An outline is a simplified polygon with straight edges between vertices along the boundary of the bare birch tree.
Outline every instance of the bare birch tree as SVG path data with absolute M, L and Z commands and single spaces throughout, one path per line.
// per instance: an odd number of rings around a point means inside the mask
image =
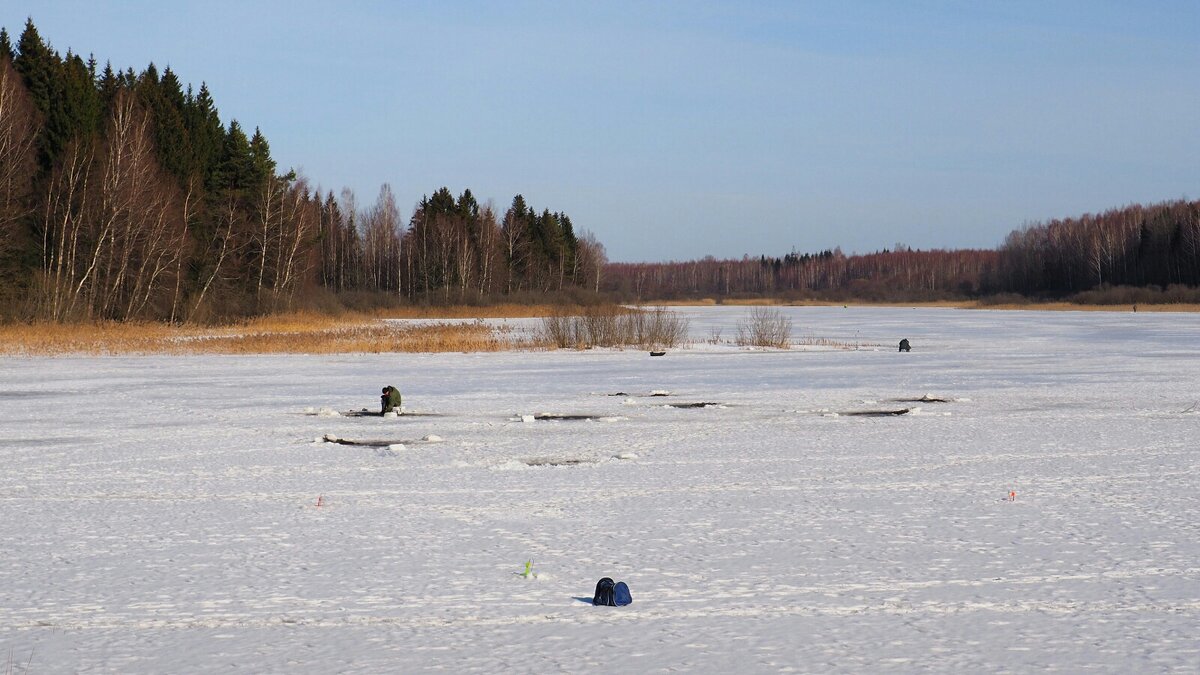
M 0 257 L 16 245 L 16 227 L 19 220 L 32 213 L 32 184 L 35 167 L 35 141 L 39 126 L 34 106 L 15 69 L 7 58 L 0 58 Z

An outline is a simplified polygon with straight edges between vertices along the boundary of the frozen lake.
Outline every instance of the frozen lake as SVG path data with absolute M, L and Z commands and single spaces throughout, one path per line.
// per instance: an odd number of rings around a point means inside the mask
M 684 308 L 696 345 L 656 358 L 635 350 L 409 355 L 0 358 L 0 655 L 10 673 L 94 673 L 285 672 L 808 672 L 1200 672 L 1200 315 L 1162 313 L 1016 312 L 890 308 L 782 308 L 794 321 L 793 336 L 878 348 L 763 351 L 705 342 L 717 333 L 732 340 L 745 307 Z M 390 383 L 403 391 L 406 410 L 434 414 L 395 418 L 334 416 L 328 412 L 377 408 L 380 388 Z M 604 575 L 628 582 L 635 602 L 623 608 L 590 606 L 594 584 Z M 596 416 L 596 421 L 521 421 L 542 413 Z M 391 446 L 314 442 L 327 435 Z M 537 580 L 517 576 L 531 558 Z M 913 408 L 901 416 L 852 416 Z M 912 353 L 896 352 L 900 337 L 912 341 Z M 947 402 L 906 402 L 927 395 Z

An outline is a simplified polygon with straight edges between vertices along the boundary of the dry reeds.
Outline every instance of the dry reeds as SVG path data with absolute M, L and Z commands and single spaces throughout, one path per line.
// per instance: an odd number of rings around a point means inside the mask
M 446 321 L 417 324 L 386 321 L 365 315 L 334 317 L 320 314 L 295 313 L 259 318 L 232 325 L 212 327 L 177 326 L 155 323 L 102 323 L 80 324 L 38 323 L 0 326 L 0 355 L 125 354 L 207 354 L 445 352 L 451 351 L 472 352 L 540 348 L 545 346 L 534 336 L 518 333 L 509 328 L 490 325 L 479 319 L 469 323 Z
M 542 319 L 541 338 L 547 343 L 559 348 L 621 347 L 632 346 L 651 350 L 678 346 L 686 340 L 688 328 L 688 320 L 660 306 L 649 310 L 609 305 L 599 307 L 586 308 L 576 314 L 562 312 Z
M 380 309 L 373 312 L 371 316 L 378 318 L 407 319 L 464 319 L 487 318 L 535 318 L 553 315 L 562 311 L 562 307 L 546 305 L 501 304 L 485 306 L 414 306 Z
M 781 311 L 775 308 L 755 306 L 749 311 L 745 318 L 738 322 L 736 344 L 744 346 L 752 346 L 782 348 L 788 348 L 791 342 L 792 322 L 791 318 L 783 315 Z
M 807 335 L 796 340 L 794 344 L 798 346 L 819 347 L 846 350 L 875 349 L 881 346 L 877 343 L 869 342 L 839 340 L 830 338 L 818 337 L 811 335 Z

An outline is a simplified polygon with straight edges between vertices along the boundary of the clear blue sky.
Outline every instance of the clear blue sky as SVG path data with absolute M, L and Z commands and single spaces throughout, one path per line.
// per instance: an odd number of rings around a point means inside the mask
M 93 55 L 118 67 L 171 66 L 184 83 L 208 82 L 223 120 L 262 128 L 281 167 L 294 167 L 326 190 L 354 189 L 360 205 L 372 204 L 382 183 L 389 183 L 407 217 L 420 197 L 443 185 L 493 200 L 501 212 L 518 192 L 534 207 L 567 212 L 578 228 L 594 232 L 614 261 L 672 260 L 813 251 L 840 246 L 848 253 L 873 251 L 902 243 L 917 248 L 994 247 L 1022 224 L 1143 202 L 1200 197 L 1200 1 L 1093 1 L 570 2 L 99 2 L 57 1 L 2 4 L 0 22 L 16 41 L 28 15 L 55 49 Z

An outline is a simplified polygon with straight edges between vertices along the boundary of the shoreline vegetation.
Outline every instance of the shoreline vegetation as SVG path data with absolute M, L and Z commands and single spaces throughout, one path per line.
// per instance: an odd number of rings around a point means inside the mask
M 48 356 L 246 354 L 300 354 L 530 351 L 590 347 L 582 340 L 563 339 L 561 334 L 566 318 L 593 325 L 598 317 L 612 321 L 614 317 L 642 315 L 658 319 L 650 324 L 661 328 L 666 307 L 734 306 L 757 307 L 898 307 L 1012 311 L 1200 312 L 1200 303 L 1098 305 L 1063 302 L 991 302 L 978 300 L 907 302 L 773 301 L 769 299 L 710 299 L 674 300 L 641 305 L 641 311 L 617 305 L 570 307 L 547 305 L 522 305 L 415 307 L 336 314 L 289 312 L 217 325 L 175 325 L 159 322 L 35 322 L 0 324 L 0 356 Z M 635 336 L 599 346 L 642 348 L 663 344 L 657 334 Z M 489 323 L 485 319 L 542 319 L 541 328 L 523 329 Z M 678 325 L 670 325 L 669 338 L 679 345 Z

